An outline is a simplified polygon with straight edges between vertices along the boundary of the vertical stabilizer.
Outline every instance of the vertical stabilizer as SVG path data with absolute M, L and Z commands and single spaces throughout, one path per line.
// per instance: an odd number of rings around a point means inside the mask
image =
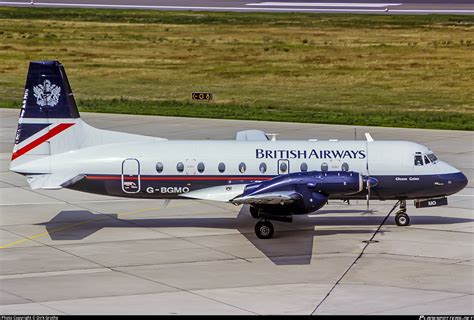
M 78 148 L 84 128 L 64 68 L 59 61 L 38 61 L 30 63 L 24 92 L 23 99 L 12 156 L 12 167 L 21 164 L 54 154 L 64 152 Z

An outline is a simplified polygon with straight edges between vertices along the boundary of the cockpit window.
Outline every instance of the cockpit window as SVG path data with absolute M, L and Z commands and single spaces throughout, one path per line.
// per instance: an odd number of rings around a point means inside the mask
M 427 156 L 430 160 L 432 162 L 436 162 L 438 159 L 435 154 L 431 153 L 429 154 L 427 154 Z
M 415 155 L 414 160 L 414 165 L 417 166 L 422 166 L 423 164 L 422 156 L 420 155 Z
M 414 165 L 416 166 L 420 166 L 427 165 L 431 163 L 434 163 L 439 160 L 438 159 L 435 154 L 431 153 L 423 154 L 425 153 L 420 152 L 416 152 L 414 156 Z

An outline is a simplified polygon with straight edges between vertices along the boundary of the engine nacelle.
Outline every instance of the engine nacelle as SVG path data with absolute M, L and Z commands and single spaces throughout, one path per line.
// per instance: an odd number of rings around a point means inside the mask
M 364 189 L 364 179 L 361 174 L 356 172 L 336 171 L 327 172 L 313 171 L 311 172 L 301 172 L 282 175 L 270 180 L 247 185 L 244 191 L 244 195 L 257 194 L 272 192 L 295 190 L 295 187 L 298 186 L 300 191 L 302 186 L 303 186 L 310 190 L 327 195 L 347 195 L 359 192 Z
M 357 193 L 363 190 L 366 185 L 366 179 L 360 174 L 356 172 L 336 171 L 325 172 L 315 171 L 310 172 L 300 172 L 283 175 L 267 181 L 250 184 L 246 187 L 242 196 L 247 197 L 272 194 L 276 195 L 281 194 L 296 194 L 298 199 L 292 203 L 283 207 L 290 209 L 294 213 L 306 213 L 316 211 L 325 205 L 330 196 L 342 196 Z M 273 205 L 262 205 L 258 207 L 268 210 L 281 211 L 282 207 L 278 208 L 274 203 Z M 372 186 L 373 181 L 370 180 Z

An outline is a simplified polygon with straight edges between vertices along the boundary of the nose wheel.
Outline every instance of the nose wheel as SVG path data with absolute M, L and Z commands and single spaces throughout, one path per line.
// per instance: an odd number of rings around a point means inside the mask
M 395 221 L 398 226 L 406 226 L 410 225 L 410 219 L 407 213 L 406 212 L 406 202 L 407 201 L 404 200 L 400 201 L 400 210 L 396 213 L 395 217 Z
M 398 226 L 406 226 L 410 225 L 410 220 L 409 216 L 405 213 L 397 213 L 395 217 L 395 221 Z
M 266 220 L 264 220 L 256 223 L 255 228 L 255 232 L 258 238 L 263 239 L 268 239 L 272 238 L 274 233 L 274 229 L 273 225 L 270 221 Z

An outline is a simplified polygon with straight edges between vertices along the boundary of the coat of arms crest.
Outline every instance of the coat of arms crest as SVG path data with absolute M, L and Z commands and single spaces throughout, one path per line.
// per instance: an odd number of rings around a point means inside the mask
M 49 106 L 54 107 L 59 102 L 59 98 L 61 89 L 58 85 L 52 84 L 49 80 L 45 80 L 43 83 L 33 87 L 34 95 L 37 100 L 37 104 L 40 106 Z

